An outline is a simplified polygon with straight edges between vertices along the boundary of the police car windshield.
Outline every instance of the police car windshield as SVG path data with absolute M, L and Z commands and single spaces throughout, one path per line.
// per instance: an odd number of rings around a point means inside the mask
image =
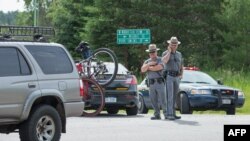
M 194 71 L 184 70 L 183 77 L 181 80 L 181 83 L 195 83 L 208 84 L 217 85 L 218 83 L 211 77 L 207 74 L 199 71 Z
M 194 83 L 200 83 L 207 84 L 211 84 L 208 82 L 198 81 Z
M 187 81 L 181 81 L 181 83 L 193 83 L 195 82 Z

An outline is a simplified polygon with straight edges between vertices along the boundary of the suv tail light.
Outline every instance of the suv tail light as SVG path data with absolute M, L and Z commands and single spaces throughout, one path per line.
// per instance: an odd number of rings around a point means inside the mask
M 83 72 L 83 68 L 82 70 L 83 67 L 81 63 L 76 63 L 76 66 L 79 73 Z
M 125 83 L 128 84 L 132 85 L 136 85 L 137 83 L 137 79 L 133 74 L 132 77 L 127 79 Z
M 84 95 L 84 88 L 82 80 L 80 79 L 79 81 L 80 85 L 80 96 L 84 97 L 85 93 Z

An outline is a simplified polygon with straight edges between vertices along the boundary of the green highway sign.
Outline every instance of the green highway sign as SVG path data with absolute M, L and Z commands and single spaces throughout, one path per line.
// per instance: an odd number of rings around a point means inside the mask
M 117 32 L 117 44 L 149 44 L 151 41 L 150 29 L 118 29 Z

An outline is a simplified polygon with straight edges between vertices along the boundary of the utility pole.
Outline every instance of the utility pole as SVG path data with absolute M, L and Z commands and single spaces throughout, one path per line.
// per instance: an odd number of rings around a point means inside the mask
M 40 5 L 44 5 L 42 3 L 43 3 L 45 2 L 43 0 L 32 0 L 34 13 L 34 26 L 38 26 L 39 24 L 40 6 L 39 7 L 40 4 L 39 3 L 40 3 L 42 4 Z M 53 0 L 52 0 L 45 1 L 46 3 L 47 4 L 47 1 L 49 3 L 53 2 Z M 39 2 L 40 1 L 43 1 L 43 2 Z
M 37 0 L 33 0 L 34 12 L 34 26 L 38 26 L 39 12 L 39 1 L 37 4 Z

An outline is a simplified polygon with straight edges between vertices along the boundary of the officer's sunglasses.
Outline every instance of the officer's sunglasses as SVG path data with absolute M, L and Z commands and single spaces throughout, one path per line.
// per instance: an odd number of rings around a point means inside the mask
M 152 54 L 156 52 L 156 51 L 152 52 L 149 52 L 149 54 Z
M 177 47 L 179 45 L 177 44 L 171 44 L 171 47 Z

